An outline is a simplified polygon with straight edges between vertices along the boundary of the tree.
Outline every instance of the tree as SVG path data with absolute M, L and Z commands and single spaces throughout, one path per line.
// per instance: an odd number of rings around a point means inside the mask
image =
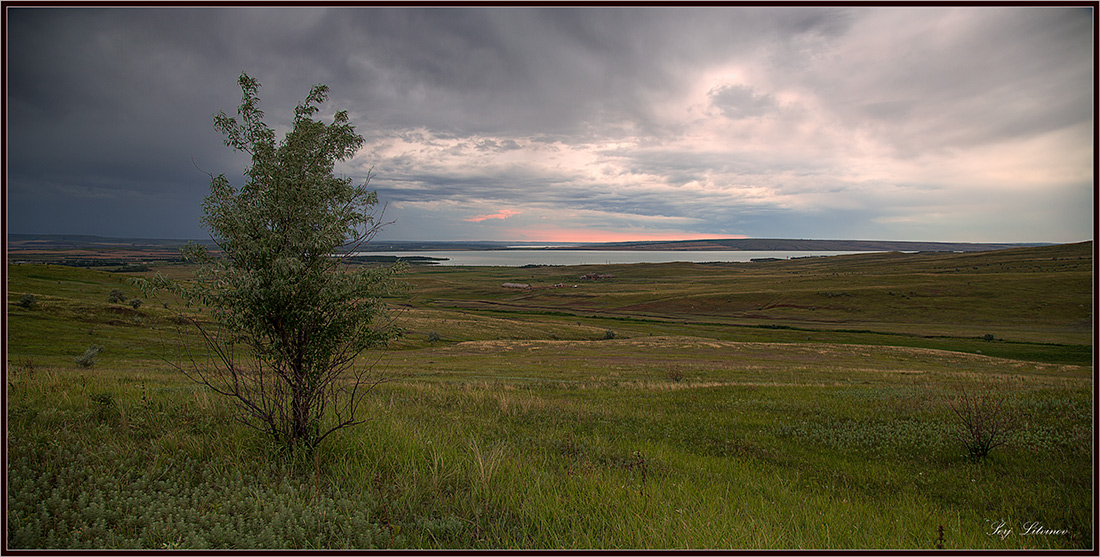
M 236 119 L 220 111 L 213 121 L 228 147 L 251 154 L 252 163 L 245 173 L 247 181 L 238 190 L 223 175 L 213 176 L 200 220 L 218 249 L 209 251 L 192 243 L 184 255 L 200 264 L 194 281 L 186 284 L 159 277 L 145 286 L 169 288 L 190 303 L 212 307 L 212 323 L 192 319 L 209 349 L 206 359 L 190 356 L 190 367 L 179 366 L 190 377 L 231 398 L 240 409 L 243 422 L 270 435 L 283 446 L 312 450 L 332 432 L 363 422 L 356 412 L 364 395 L 381 380 L 357 360 L 362 353 L 397 336 L 395 329 L 379 323 L 385 316 L 384 297 L 402 286 L 394 277 L 403 267 L 351 269 L 341 254 L 357 250 L 384 226 L 376 219 L 377 193 L 366 189 L 370 176 L 360 185 L 332 173 L 336 162 L 349 159 L 363 142 L 344 111 L 336 112 L 329 124 L 313 119 L 327 97 L 328 87 L 318 84 L 295 109 L 292 128 L 279 143 L 259 108 L 258 81 L 244 73 L 238 80 L 243 94 Z

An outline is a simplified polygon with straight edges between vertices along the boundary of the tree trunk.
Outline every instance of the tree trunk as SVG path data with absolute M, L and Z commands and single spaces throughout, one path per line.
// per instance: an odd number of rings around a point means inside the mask
M 305 376 L 305 371 L 299 367 L 293 375 L 295 381 L 292 387 L 291 415 L 292 420 L 291 439 L 292 444 L 297 444 L 301 442 L 311 443 L 310 402 L 312 394 Z

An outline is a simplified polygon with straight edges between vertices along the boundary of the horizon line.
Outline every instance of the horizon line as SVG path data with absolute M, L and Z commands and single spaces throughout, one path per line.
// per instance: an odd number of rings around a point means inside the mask
M 558 244 L 565 245 L 640 244 L 719 242 L 774 241 L 868 242 L 927 244 L 959 244 L 1046 245 L 1069 244 L 1093 241 L 1093 238 L 1065 242 L 1033 241 L 1026 242 L 1014 241 L 921 240 L 868 239 L 834 238 L 754 237 L 715 237 L 691 239 L 654 239 L 599 241 L 498 240 L 480 239 L 475 240 L 399 239 L 372 240 L 366 244 L 383 243 L 441 243 L 450 244 L 473 243 L 504 244 Z M 7 238 L 15 236 L 42 237 L 60 237 L 136 241 L 134 240 L 184 242 L 209 242 L 211 238 L 182 238 L 135 236 L 105 236 L 97 234 L 4 232 Z

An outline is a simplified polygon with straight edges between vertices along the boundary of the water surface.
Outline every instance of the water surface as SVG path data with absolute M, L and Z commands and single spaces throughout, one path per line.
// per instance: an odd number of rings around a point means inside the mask
M 702 263 L 707 262 L 747 262 L 753 259 L 811 257 L 867 253 L 858 251 L 684 251 L 675 250 L 657 251 L 606 250 L 508 249 L 499 250 L 412 251 L 398 252 L 358 252 L 354 255 L 368 256 L 427 257 L 443 259 L 436 264 L 452 266 L 513 266 L 536 265 L 577 265 L 688 262 Z

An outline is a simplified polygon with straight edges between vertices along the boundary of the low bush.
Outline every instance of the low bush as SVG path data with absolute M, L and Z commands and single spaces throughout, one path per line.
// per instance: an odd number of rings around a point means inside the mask
M 82 367 L 89 368 L 94 366 L 97 355 L 105 349 L 103 346 L 93 344 L 82 354 L 74 360 L 75 362 Z
M 129 273 L 146 272 L 150 270 L 149 266 L 142 264 L 127 264 L 122 266 L 117 269 L 109 271 L 115 273 Z
M 116 412 L 118 407 L 114 397 L 111 393 L 104 392 L 102 393 L 95 393 L 88 396 L 95 403 L 96 409 L 96 417 L 101 421 L 109 419 L 112 414 Z
M 19 301 L 18 305 L 26 309 L 34 309 L 38 304 L 36 297 L 32 294 L 27 293 L 22 296 Z
M 125 293 L 120 289 L 115 288 L 110 291 L 108 297 L 108 302 L 113 303 L 121 303 L 126 301 L 127 297 Z
M 953 435 L 963 444 L 971 458 L 978 460 L 985 458 L 993 449 L 1008 443 L 1013 436 L 1017 421 L 1016 413 L 1006 406 L 1004 396 L 988 393 L 973 395 L 964 392 L 950 404 L 956 419 L 956 427 Z
M 665 378 L 673 382 L 678 382 L 682 381 L 685 377 L 685 373 L 681 367 L 677 365 L 669 365 L 665 370 Z

